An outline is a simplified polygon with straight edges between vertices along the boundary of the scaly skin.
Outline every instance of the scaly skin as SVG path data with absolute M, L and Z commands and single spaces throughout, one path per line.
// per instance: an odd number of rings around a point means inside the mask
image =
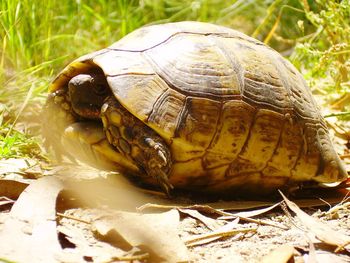
M 106 136 L 110 144 L 114 146 L 116 150 L 125 156 L 129 160 L 136 164 L 140 169 L 145 171 L 150 176 L 156 179 L 163 190 L 169 195 L 170 191 L 173 187 L 168 180 L 168 175 L 170 171 L 172 163 L 170 150 L 163 139 L 155 132 L 122 107 L 122 106 L 113 96 L 109 95 L 109 91 L 104 75 L 81 74 L 71 79 L 68 85 L 68 96 L 72 106 L 72 114 L 76 115 L 80 118 L 94 120 L 99 120 L 101 117 Z
M 171 168 L 172 163 L 170 149 L 162 138 L 155 132 L 123 108 L 115 98 L 111 96 L 106 99 L 105 103 L 102 107 L 101 113 L 101 117 L 108 141 L 119 150 L 118 151 L 134 162 L 145 171 L 150 176 L 156 179 L 164 191 L 169 195 L 170 191 L 173 187 L 168 180 L 168 174 Z

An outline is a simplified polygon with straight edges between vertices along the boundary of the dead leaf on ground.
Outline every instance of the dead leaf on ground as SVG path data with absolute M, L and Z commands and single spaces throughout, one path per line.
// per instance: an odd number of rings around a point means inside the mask
M 284 229 L 288 229 L 284 225 L 278 224 L 271 221 L 262 220 L 250 218 L 249 215 L 252 217 L 255 216 L 260 215 L 269 211 L 276 207 L 280 203 L 278 203 L 266 208 L 250 211 L 238 213 L 233 213 L 224 211 L 220 209 L 216 209 L 208 205 L 194 205 L 186 206 L 166 205 L 152 204 L 149 203 L 137 208 L 138 211 L 142 211 L 146 209 L 183 209 L 199 211 L 204 212 L 210 214 L 219 215 L 223 216 L 218 219 L 228 219 L 239 218 L 244 221 L 255 223 L 261 225 L 268 225 L 279 228 Z M 246 214 L 248 216 L 242 216 Z M 208 221 L 207 219 L 203 221 Z
M 232 216 L 226 211 L 232 211 L 249 210 L 241 212 L 242 214 L 235 213 L 235 215 L 246 217 L 251 217 L 265 213 L 272 209 L 280 203 L 269 201 L 257 201 L 252 200 L 246 201 L 242 200 L 238 201 L 222 201 L 202 203 L 195 204 L 191 202 L 185 204 L 182 202 L 175 199 L 171 202 L 167 199 L 158 199 L 159 203 L 145 203 L 137 208 L 138 211 L 153 210 L 187 209 L 193 209 L 200 212 L 218 214 L 224 216 Z M 342 202 L 348 193 L 345 186 L 340 189 L 323 188 L 320 194 L 320 188 L 316 189 L 317 195 L 306 198 L 300 198 L 293 201 L 300 207 L 315 207 L 326 206 Z M 348 187 L 350 184 L 350 177 L 349 179 Z M 258 209 L 252 211 L 251 209 Z
M 13 204 L 15 201 L 6 197 L 0 197 L 0 207 L 3 206 L 11 204 Z
M 198 220 L 208 227 L 208 229 L 212 230 L 216 230 L 217 229 L 222 225 L 219 221 L 212 218 L 206 216 L 200 213 L 199 211 L 191 209 L 182 209 L 180 208 L 177 210 L 184 214 L 188 215 Z
M 28 159 L 18 159 L 13 158 L 9 159 L 1 159 L 0 162 L 0 178 L 3 179 L 35 179 L 43 176 L 44 172 L 41 166 L 41 163 L 36 160 L 27 158 Z
M 6 242 L 0 242 L 1 257 L 12 261 L 25 262 L 58 262 L 55 256 L 61 249 L 57 236 L 56 223 L 56 198 L 58 194 L 62 189 L 61 182 L 55 178 L 51 177 L 45 177 L 36 181 L 27 187 L 13 206 L 9 215 L 3 225 L 0 235 L 0 240 L 6 240 Z
M 97 243 L 95 242 L 91 243 L 91 237 L 86 232 L 84 228 L 77 227 L 78 221 L 73 224 L 65 223 L 58 226 L 57 230 L 60 234 L 60 237 L 63 242 L 64 249 L 62 254 L 60 256 L 60 260 L 64 262 L 81 262 L 88 257 L 93 262 L 113 262 L 117 258 L 125 257 L 126 253 L 123 251 L 117 249 L 111 245 L 107 242 L 103 242 Z
M 26 188 L 28 186 L 29 182 L 26 183 L 21 181 L 13 180 L 0 179 L 0 196 L 5 197 L 12 199 L 17 199 L 20 195 Z
M 184 262 L 188 261 L 188 252 L 186 247 L 179 237 L 178 233 L 179 217 L 179 213 L 175 210 L 170 210 L 172 211 L 158 214 L 144 214 L 125 212 L 114 212 L 97 220 L 92 223 L 93 230 L 101 236 L 110 240 L 114 240 L 115 244 L 123 246 L 127 250 L 133 247 L 139 247 L 150 255 L 149 262 Z
M 316 251 L 313 241 L 312 243 L 312 239 L 309 237 L 308 236 L 309 242 L 309 250 L 307 263 L 317 263 L 316 255 Z
M 262 263 L 272 263 L 270 262 L 277 263 L 283 263 L 294 262 L 293 257 L 294 252 L 295 250 L 293 246 L 289 244 L 285 244 L 278 247 L 273 250 L 268 254 L 262 258 Z
M 280 202 L 277 203 L 272 205 L 265 208 L 263 208 L 247 211 L 240 212 L 234 213 L 230 213 L 230 215 L 224 216 L 220 218 L 222 219 L 229 219 L 237 217 L 242 217 L 247 218 L 254 217 L 260 215 L 261 215 L 268 212 L 272 210 L 276 207 L 280 205 Z
M 310 216 L 299 208 L 295 203 L 289 200 L 284 196 L 282 192 L 280 192 L 285 202 L 291 211 L 292 211 L 296 214 L 298 218 L 308 231 L 312 233 L 320 240 L 326 243 L 337 247 L 336 252 L 344 249 L 350 249 L 350 236 L 346 235 L 334 230 L 325 223 L 322 222 L 316 218 Z
M 326 253 L 327 252 L 323 253 L 317 253 L 315 257 L 315 260 L 317 261 L 310 261 L 310 263 L 348 263 L 349 261 L 349 260 L 342 258 L 336 255 L 331 253 Z M 309 260 L 306 262 L 309 263 Z

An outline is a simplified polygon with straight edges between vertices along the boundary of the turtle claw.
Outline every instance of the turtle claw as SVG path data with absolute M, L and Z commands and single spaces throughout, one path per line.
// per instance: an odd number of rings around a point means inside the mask
M 170 191 L 174 189 L 174 186 L 170 183 L 168 179 L 168 175 L 160 168 L 157 169 L 153 169 L 152 172 L 152 176 L 157 180 L 159 185 L 169 198 L 170 197 L 171 197 Z
M 156 181 L 163 191 L 170 197 L 170 191 L 174 188 L 168 180 L 172 164 L 171 152 L 169 147 L 162 137 L 125 109 L 123 107 L 114 97 L 111 96 L 106 99 L 101 111 L 102 122 L 109 142 L 122 154 L 138 166 L 140 170 L 144 171 L 155 180 L 152 180 L 152 185 Z
M 163 161 L 162 165 L 165 166 L 166 166 L 167 162 L 166 156 L 163 151 L 162 152 L 159 148 L 157 152 L 159 158 L 160 158 L 161 161 Z

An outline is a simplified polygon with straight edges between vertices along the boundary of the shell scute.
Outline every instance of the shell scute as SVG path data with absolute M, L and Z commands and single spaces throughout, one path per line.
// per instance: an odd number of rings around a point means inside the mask
M 276 52 L 262 43 L 234 30 L 210 24 L 197 22 L 181 22 L 145 27 L 133 32 L 106 49 L 81 57 L 67 66 L 53 82 L 50 88 L 51 92 L 67 88 L 68 81 L 77 74 L 86 73 L 96 70 L 105 75 L 112 93 L 125 109 L 159 134 L 167 143 L 171 151 L 173 167 L 169 175 L 171 183 L 179 187 L 213 192 L 224 191 L 261 189 L 265 190 L 283 187 L 286 183 L 312 180 L 320 182 L 329 182 L 340 181 L 346 178 L 347 174 L 331 143 L 326 126 L 313 97 L 303 78 L 293 65 Z

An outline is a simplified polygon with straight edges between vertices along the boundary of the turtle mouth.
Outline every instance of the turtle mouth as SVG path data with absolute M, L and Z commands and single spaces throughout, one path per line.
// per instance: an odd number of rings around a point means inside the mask
M 101 108 L 101 106 L 99 105 L 95 105 L 91 103 L 75 103 L 77 104 L 72 104 L 72 108 L 75 114 L 84 119 L 95 120 L 100 120 Z

